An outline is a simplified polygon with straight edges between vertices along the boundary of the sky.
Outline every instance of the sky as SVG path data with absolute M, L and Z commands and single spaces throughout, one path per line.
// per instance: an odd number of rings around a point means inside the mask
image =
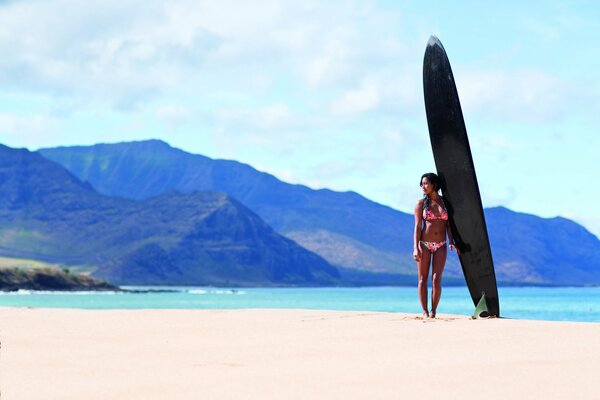
M 484 207 L 502 206 L 547 218 L 560 216 L 575 220 L 600 238 L 600 191 L 598 184 L 600 137 L 600 3 L 593 1 L 456 1 L 235 1 L 171 0 L 167 1 L 89 0 L 0 1 L 0 144 L 34 150 L 47 147 L 159 139 L 191 153 L 243 162 L 288 182 L 342 191 L 353 190 L 370 199 L 409 213 L 421 194 L 418 184 L 421 174 L 435 170 L 429 142 L 422 87 L 422 60 L 429 35 L 439 36 L 451 62 L 463 110 Z

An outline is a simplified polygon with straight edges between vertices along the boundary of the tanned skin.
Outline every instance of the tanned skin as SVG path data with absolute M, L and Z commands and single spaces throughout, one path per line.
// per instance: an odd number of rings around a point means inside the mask
M 422 198 L 416 204 L 414 210 L 415 223 L 413 259 L 417 262 L 418 272 L 418 288 L 419 298 L 423 311 L 423 318 L 435 318 L 442 291 L 441 281 L 447 255 L 447 247 L 460 254 L 454 243 L 449 221 L 439 219 L 428 221 L 423 221 L 423 206 L 426 199 Z M 423 177 L 421 183 L 423 194 L 429 198 L 428 209 L 432 211 L 436 216 L 440 216 L 445 210 L 441 197 L 438 193 L 438 189 L 427 177 Z M 433 253 L 423 245 L 422 241 L 431 242 L 443 242 L 448 236 L 448 246 L 444 245 Z M 432 303 L 431 312 L 428 311 L 428 294 L 427 284 L 431 265 L 432 275 Z

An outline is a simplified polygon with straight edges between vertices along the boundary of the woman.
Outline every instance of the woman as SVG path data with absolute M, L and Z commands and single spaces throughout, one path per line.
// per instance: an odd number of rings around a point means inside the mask
M 455 245 L 448 220 L 448 213 L 442 198 L 438 193 L 441 188 L 441 180 L 435 173 L 427 173 L 422 176 L 420 183 L 424 197 L 417 202 L 414 211 L 415 220 L 413 257 L 418 266 L 418 285 L 419 297 L 423 312 L 423 317 L 435 318 L 437 308 L 441 295 L 441 279 L 447 256 L 447 247 L 460 254 Z M 431 314 L 428 310 L 428 302 L 427 285 L 430 263 L 432 267 L 432 303 Z

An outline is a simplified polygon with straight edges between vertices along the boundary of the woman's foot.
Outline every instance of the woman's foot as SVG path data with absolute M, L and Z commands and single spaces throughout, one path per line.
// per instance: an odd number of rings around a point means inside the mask
M 437 318 L 436 317 L 436 312 L 432 310 L 431 315 L 430 313 L 430 318 L 433 319 Z
M 430 316 L 429 312 L 426 310 L 424 310 L 422 315 L 424 319 L 425 318 L 429 318 Z

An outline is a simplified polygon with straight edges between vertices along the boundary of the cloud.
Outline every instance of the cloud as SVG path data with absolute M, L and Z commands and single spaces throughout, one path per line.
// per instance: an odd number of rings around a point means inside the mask
M 19 147 L 36 147 L 38 143 L 45 140 L 49 137 L 60 137 L 59 128 L 60 125 L 58 120 L 44 115 L 37 115 L 23 116 L 7 113 L 0 113 L 0 143 L 8 145 L 15 145 Z
M 379 199 L 383 204 L 388 204 L 392 207 L 403 212 L 411 214 L 414 212 L 414 207 L 417 201 L 422 198 L 422 193 L 419 186 L 417 185 L 417 181 L 421 175 L 415 175 L 412 186 L 409 180 L 406 180 L 405 183 L 396 183 L 385 186 L 381 186 Z
M 119 108 L 131 108 L 141 101 L 158 96 L 181 85 L 189 85 L 204 80 L 210 80 L 210 71 L 214 72 L 224 65 L 230 67 L 245 60 L 246 53 L 256 50 L 256 46 L 244 46 L 258 34 L 250 35 L 250 22 L 235 24 L 239 14 L 258 16 L 258 11 L 234 2 L 200 2 L 176 1 L 167 3 L 125 0 L 121 1 L 92 1 L 84 3 L 62 0 L 18 2 L 4 6 L 0 15 L 0 48 L 6 56 L 0 61 L 1 85 L 14 89 L 95 98 L 109 102 Z M 56 10 L 69 10 L 59 14 Z
M 381 95 L 378 88 L 374 85 L 369 83 L 364 83 L 361 87 L 355 90 L 348 90 L 332 103 L 331 108 L 333 114 L 342 115 L 351 115 L 375 109 L 379 104 L 381 99 Z
M 319 164 L 311 168 L 313 180 L 317 180 L 317 177 L 321 182 L 333 181 L 337 180 L 337 178 L 348 175 L 356 171 L 357 167 L 354 163 L 341 161 L 337 160 L 331 160 Z
M 584 215 L 580 214 L 576 215 L 572 213 L 566 213 L 564 217 L 571 219 L 585 227 L 586 229 L 600 239 L 600 218 L 594 216 L 590 216 L 589 213 Z
M 157 107 L 155 111 L 157 117 L 164 122 L 165 126 L 168 131 L 176 130 L 177 126 L 184 123 L 188 122 L 193 121 L 194 117 L 193 112 L 186 106 L 170 104 L 165 104 Z
M 312 86 L 326 86 L 344 79 L 353 73 L 354 60 L 358 55 L 357 49 L 352 45 L 356 40 L 356 33 L 346 27 L 341 26 L 335 27 L 331 33 L 324 36 L 324 40 L 317 44 L 318 49 L 306 65 L 304 72 L 307 83 Z
M 247 150 L 254 149 L 269 153 L 273 156 L 284 156 L 306 144 L 306 138 L 315 134 L 312 129 L 316 123 L 314 118 L 291 109 L 284 103 L 276 103 L 262 106 L 230 108 L 224 107 L 214 111 L 211 116 L 204 120 L 204 124 L 210 124 L 210 134 L 222 150 L 227 149 L 227 153 L 234 157 L 235 151 L 245 148 Z
M 131 15 L 146 16 L 153 7 L 140 7 L 138 12 L 128 12 L 127 8 L 133 6 L 135 2 L 105 2 L 95 2 L 83 3 L 56 0 L 45 2 L 16 2 L 3 7 L 0 16 L 0 47 L 8 57 L 3 57 L 0 63 L 1 79 L 0 84 L 11 89 L 36 93 L 49 93 L 55 96 L 72 96 L 108 98 L 118 104 L 131 104 L 137 98 L 156 92 L 169 83 L 169 75 L 162 64 L 156 65 L 161 42 L 153 42 L 152 32 L 137 32 L 136 20 L 130 21 Z M 58 10 L 68 10 L 68 12 L 55 12 Z
M 169 2 L 130 0 L 93 0 L 84 3 L 66 0 L 10 2 L 2 6 L 0 14 L 0 50 L 5 56 L 0 59 L 0 90 L 75 97 L 84 104 L 105 103 L 120 111 L 134 111 L 163 96 L 176 95 L 190 98 L 209 97 L 220 91 L 244 92 L 255 104 L 243 104 L 240 112 L 255 106 L 260 110 L 274 103 L 285 103 L 291 113 L 302 103 L 327 118 L 340 122 L 354 115 L 377 113 L 381 115 L 409 116 L 422 107 L 421 64 L 424 40 L 415 37 L 415 24 L 425 24 L 421 17 L 417 23 L 410 12 L 396 13 L 372 3 L 345 1 L 333 3 L 264 0 L 259 2 L 174 0 Z M 586 99 L 598 104 L 591 89 L 582 101 L 577 89 L 586 83 L 567 81 L 546 71 L 534 68 L 511 70 L 467 67 L 458 69 L 459 91 L 465 107 L 483 117 L 512 118 L 524 121 L 538 121 L 561 118 L 567 113 L 565 103 L 585 104 Z M 529 18 L 521 22 L 526 28 L 552 36 L 557 27 Z M 236 103 L 227 105 L 231 110 L 240 107 Z
M 563 106 L 565 98 L 572 98 L 572 89 L 570 84 L 545 71 L 532 69 L 524 69 L 513 71 L 467 68 L 458 73 L 456 78 L 459 93 L 463 107 L 481 118 L 490 117 L 516 121 L 535 122 L 544 122 L 560 119 L 567 111 Z
M 570 118 L 598 114 L 589 110 L 600 110 L 600 103 L 597 97 L 598 83 L 587 78 L 564 78 L 546 70 L 535 68 L 502 69 L 466 67 L 458 70 L 455 76 L 461 104 L 466 115 L 471 115 L 479 120 L 498 121 L 531 124 L 540 124 L 564 122 Z
M 494 182 L 480 181 L 482 202 L 485 207 L 498 207 L 496 206 L 512 207 L 514 202 L 518 199 L 519 195 L 517 188 L 509 186 L 507 187 L 499 188 L 495 186 Z
M 299 126 L 301 123 L 292 112 L 286 104 L 280 103 L 258 108 L 248 108 L 232 110 L 221 110 L 218 115 L 219 120 L 223 123 L 231 124 L 235 126 L 243 126 L 251 130 L 264 132 L 267 131 L 284 131 Z
M 129 0 L 93 0 L 84 3 L 65 0 L 48 0 L 5 4 L 0 15 L 0 49 L 5 56 L 0 61 L 0 87 L 15 90 L 85 98 L 108 102 L 118 109 L 135 110 L 141 103 L 173 91 L 211 91 L 228 87 L 260 93 L 279 73 L 285 81 L 307 85 L 305 89 L 327 87 L 343 91 L 358 84 L 376 64 L 385 67 L 400 63 L 407 49 L 400 44 L 398 36 L 375 28 L 390 18 L 374 7 L 352 2 L 336 3 L 268 1 L 248 3 L 233 1 L 198 1 L 176 0 L 165 2 Z

